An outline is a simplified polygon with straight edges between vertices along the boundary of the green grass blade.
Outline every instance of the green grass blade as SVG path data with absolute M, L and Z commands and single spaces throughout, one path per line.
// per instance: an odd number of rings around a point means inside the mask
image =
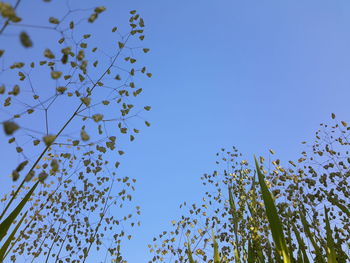
M 220 263 L 220 257 L 218 249 L 218 244 L 215 238 L 214 231 L 212 230 L 213 243 L 214 253 L 214 263 Z
M 350 218 L 350 212 L 347 207 L 342 204 L 335 198 L 329 197 L 328 200 L 334 205 L 335 205 Z
M 241 262 L 239 253 L 238 248 L 238 225 L 236 213 L 236 209 L 232 192 L 231 187 L 228 187 L 229 195 L 230 212 L 232 216 L 234 227 L 235 240 L 234 245 L 234 250 L 235 262 L 239 263 Z
M 262 195 L 264 202 L 267 216 L 272 234 L 276 247 L 277 251 L 282 255 L 284 263 L 290 263 L 291 261 L 289 251 L 287 247 L 285 238 L 284 236 L 282 224 L 278 215 L 277 210 L 272 197 L 265 182 L 264 176 L 260 169 L 257 159 L 254 157 L 260 186 L 261 188 Z
M 302 260 L 301 262 L 305 263 L 309 263 L 309 260 L 306 252 L 306 248 L 305 244 L 300 235 L 298 230 L 294 224 L 292 222 L 292 225 L 293 231 L 296 237 L 297 241 L 299 245 L 298 256 L 298 262 L 299 260 L 299 254 L 302 255 Z
M 298 253 L 296 263 L 304 263 L 302 253 L 300 249 L 299 248 Z
M 247 261 L 248 263 L 252 263 L 256 262 L 255 257 L 254 248 L 253 248 L 251 240 L 248 240 L 248 256 Z
M 316 256 L 318 256 L 318 260 L 323 263 L 325 262 L 323 259 L 322 252 L 320 248 L 318 246 L 314 238 L 313 239 L 313 234 L 312 234 L 308 225 L 308 223 L 305 217 L 304 213 L 300 208 L 299 213 L 301 220 L 305 233 L 306 237 L 310 240 L 311 243 L 314 248 Z
M 233 196 L 232 192 L 231 187 L 228 187 L 229 195 L 230 212 L 232 216 L 234 225 L 234 230 L 236 237 L 237 235 L 237 229 L 238 229 L 237 225 L 238 221 L 237 223 L 237 218 L 235 212 L 236 214 L 236 209 Z M 237 240 L 236 241 L 237 243 Z
M 260 245 L 260 243 L 257 247 L 257 252 L 256 250 L 259 260 L 259 262 L 262 263 L 266 262 L 262 251 Z
M 27 214 L 27 211 L 22 217 L 20 221 L 19 221 L 14 229 L 0 249 L 0 262 L 3 262 L 5 254 L 8 248 L 16 233 L 18 229 L 22 223 L 25 218 Z
M 7 233 L 7 232 L 11 225 L 14 221 L 20 212 L 28 201 L 34 191 L 39 183 L 39 180 L 38 182 L 33 185 L 33 186 L 23 199 L 11 213 L 0 225 L 0 241 L 4 238 Z
M 337 263 L 336 257 L 336 253 L 334 247 L 334 243 L 332 235 L 332 230 L 331 230 L 328 216 L 328 212 L 325 206 L 324 205 L 325 218 L 325 222 L 326 224 L 325 229 L 326 227 L 327 243 L 327 253 L 328 263 Z
M 286 232 L 287 236 L 286 239 L 290 255 L 291 262 L 295 262 L 295 260 L 293 256 L 293 242 L 291 234 L 290 224 L 288 221 L 287 228 L 287 234 Z
M 191 249 L 189 241 L 187 243 L 187 252 L 189 263 L 195 263 L 194 258 L 193 260 L 193 255 Z

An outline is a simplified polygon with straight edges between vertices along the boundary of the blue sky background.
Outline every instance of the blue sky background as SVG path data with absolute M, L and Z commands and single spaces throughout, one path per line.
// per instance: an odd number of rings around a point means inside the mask
M 299 142 L 312 139 L 319 123 L 330 121 L 330 113 L 335 112 L 340 119 L 348 119 L 349 109 L 348 104 L 350 80 L 350 15 L 349 2 L 341 1 L 149 1 L 144 5 L 139 1 L 130 1 L 131 8 L 137 8 L 144 16 L 147 23 L 149 45 L 152 49 L 149 62 L 155 75 L 152 81 L 147 83 L 147 98 L 153 107 L 150 117 L 152 125 L 128 151 L 129 161 L 123 163 L 123 171 L 139 177 L 136 197 L 143 207 L 142 229 L 126 250 L 130 255 L 130 262 L 144 262 L 141 255 L 145 253 L 142 246 L 155 232 L 170 229 L 170 219 L 176 219 L 179 214 L 178 204 L 184 200 L 198 200 L 205 190 L 201 187 L 199 177 L 204 173 L 215 169 L 215 152 L 222 147 L 237 146 L 251 161 L 253 154 L 267 155 L 269 147 L 274 149 L 283 160 L 295 159 L 303 148 Z
M 143 130 L 135 142 L 126 147 L 119 174 L 137 178 L 138 182 L 134 201 L 142 207 L 141 226 L 123 249 L 129 263 L 144 262 L 151 258 L 147 246 L 158 233 L 171 228 L 170 220 L 178 218 L 181 213 L 178 207 L 182 201 L 197 201 L 204 192 L 199 179 L 202 174 L 215 169 L 215 153 L 221 148 L 235 146 L 251 161 L 253 154 L 266 156 L 270 148 L 274 149 L 282 160 L 295 159 L 303 148 L 301 141 L 311 141 L 320 122 L 329 122 L 332 111 L 341 119 L 349 120 L 350 74 L 350 1 L 276 1 L 269 0 L 261 1 L 203 0 L 199 1 L 179 0 L 166 0 L 89 1 L 93 5 L 106 5 L 108 9 L 98 25 L 125 21 L 129 10 L 136 9 L 144 18 L 146 25 L 146 46 L 152 49 L 144 62 L 154 74 L 152 79 L 140 83 L 145 91 L 141 100 L 152 106 L 152 111 L 145 116 L 152 124 L 150 128 Z M 7 153 L 1 151 L 1 159 L 6 158 Z M 29 7 L 22 12 L 34 12 Z

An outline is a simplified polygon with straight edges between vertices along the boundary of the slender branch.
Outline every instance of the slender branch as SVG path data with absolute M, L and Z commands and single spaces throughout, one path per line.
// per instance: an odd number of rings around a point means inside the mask
M 48 252 L 45 263 L 47 263 L 49 259 L 49 257 L 51 253 L 53 247 L 56 242 L 56 239 L 60 230 L 62 222 L 61 221 L 56 234 L 52 241 L 52 243 Z
M 97 83 L 101 81 L 107 73 L 108 73 L 115 63 L 117 59 L 120 55 L 123 49 L 119 49 L 119 50 L 109 66 L 94 84 L 92 88 L 91 89 L 91 93 L 87 96 L 91 96 L 92 93 L 94 89 L 98 86 Z M 68 120 L 62 127 L 56 135 L 54 140 L 53 142 L 58 138 L 65 129 L 71 122 L 77 114 L 84 104 L 82 101 L 80 104 Z M 13 201 L 14 201 L 20 190 L 23 186 L 25 182 L 24 178 L 21 183 L 18 187 L 3 211 L 0 217 L 0 221 L 6 213 Z M 51 145 L 47 145 L 43 151 L 32 166 L 30 170 L 27 172 L 29 173 L 34 170 L 34 169 L 41 160 L 45 154 L 50 148 Z M 130 33 L 124 42 L 124 47 L 130 37 Z
M 63 240 L 60 248 L 56 256 L 56 258 L 55 263 L 59 260 L 59 256 L 62 250 L 64 244 L 66 240 L 68 235 L 69 235 L 70 227 L 71 229 L 72 223 L 68 228 L 67 232 Z
M 106 212 L 108 208 L 108 200 L 112 190 L 115 179 L 114 181 L 114 175 L 111 181 L 111 184 L 105 204 L 103 210 L 102 216 L 100 216 L 100 219 L 95 230 L 95 233 L 93 235 L 91 240 L 87 251 L 85 255 L 84 253 L 84 258 L 83 263 L 84 263 L 88 255 L 92 245 L 98 232 L 99 228 L 101 225 L 101 223 L 105 216 Z
M 1 35 L 9 24 L 10 23 L 10 19 L 7 19 L 4 24 L 0 30 L 0 35 Z M 13 9 L 16 10 L 21 1 L 22 0 L 17 0 L 17 1 Z

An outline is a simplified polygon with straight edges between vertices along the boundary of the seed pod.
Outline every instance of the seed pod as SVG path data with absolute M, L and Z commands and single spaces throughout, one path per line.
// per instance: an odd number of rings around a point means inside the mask
M 19 127 L 15 122 L 7 121 L 3 123 L 4 130 L 7 136 L 8 135 L 12 135 L 15 131 L 19 129 Z
M 33 178 L 35 174 L 34 170 L 32 170 L 26 175 L 25 180 L 27 182 L 28 182 Z
M 44 171 L 42 171 L 39 175 L 39 177 L 38 178 L 41 183 L 43 183 L 48 176 L 48 174 Z
M 51 165 L 50 163 L 53 172 L 57 172 L 59 169 L 59 165 L 57 160 L 55 159 L 54 158 L 51 162 Z
M 88 141 L 90 138 L 88 134 L 87 134 L 85 130 L 82 129 L 80 135 L 81 135 L 81 139 L 84 141 Z
M 24 32 L 21 32 L 20 37 L 20 41 L 23 46 L 27 48 L 30 47 L 34 46 L 33 45 L 33 44 L 29 36 L 26 32 L 22 31 Z
M 23 170 L 28 163 L 28 160 L 24 161 L 17 166 L 16 171 L 19 172 Z
M 46 135 L 48 136 L 44 136 L 43 139 L 43 140 L 47 147 L 48 146 L 49 146 L 53 143 L 56 138 L 56 136 L 52 135 Z
M 14 170 L 12 173 L 12 179 L 13 181 L 17 181 L 18 177 L 19 179 L 19 175 L 18 171 Z

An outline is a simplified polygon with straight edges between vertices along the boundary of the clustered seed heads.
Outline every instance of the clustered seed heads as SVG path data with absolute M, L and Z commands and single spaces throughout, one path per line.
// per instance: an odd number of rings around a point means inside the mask
M 136 181 L 130 178 L 117 175 L 116 170 L 120 164 L 118 156 L 124 154 L 123 146 L 129 141 L 133 141 L 139 132 L 137 120 L 141 120 L 141 124 L 151 125 L 143 118 L 142 113 L 150 110 L 150 106 L 138 105 L 138 96 L 142 93 L 137 78 L 143 74 L 150 78 L 152 75 L 136 56 L 141 53 L 148 53 L 149 49 L 140 46 L 140 41 L 144 40 L 144 20 L 134 9 L 130 13 L 128 26 L 111 27 L 116 52 L 108 54 L 96 39 L 100 37 L 98 32 L 91 32 L 91 23 L 97 23 L 107 7 L 101 6 L 91 9 L 83 9 L 79 6 L 79 10 L 68 8 L 66 13 L 50 15 L 42 12 L 35 13 L 47 16 L 47 25 L 33 25 L 23 28 L 18 24 L 19 41 L 23 47 L 34 52 L 9 64 L 1 72 L 5 79 L 13 73 L 18 79 L 15 84 L 0 83 L 0 99 L 7 112 L 15 113 L 9 120 L 8 115 L 1 115 L 4 133 L 9 136 L 9 147 L 13 146 L 20 161 L 18 166 L 10 171 L 13 181 L 23 180 L 24 184 L 16 196 L 5 194 L 2 200 L 5 208 L 7 203 L 24 196 L 35 182 L 40 182 L 28 205 L 28 214 L 19 230 L 6 259 L 17 262 L 24 257 L 34 261 L 44 258 L 48 262 L 82 262 L 87 259 L 91 249 L 106 250 L 111 262 L 123 262 L 120 246 L 123 240 L 131 239 L 128 229 L 140 224 L 136 217 L 140 214 L 140 207 L 133 208 L 130 204 Z M 4 2 L 0 2 L 0 15 L 14 23 L 22 19 L 17 16 L 16 8 Z M 32 33 L 36 29 L 47 34 L 44 49 L 40 50 Z M 0 60 L 6 58 L 13 50 L 0 50 Z M 120 212 L 113 213 L 111 207 L 120 208 Z M 40 54 L 40 57 L 30 57 L 30 54 Z M 9 22 L 4 29 L 14 26 Z M 111 158 L 117 158 L 111 166 Z M 31 21 L 31 17 L 26 17 L 26 21 Z M 5 59 L 3 64 L 9 63 Z
M 275 152 L 270 150 L 271 165 L 269 169 L 265 171 L 264 167 L 269 167 L 264 158 L 259 158 L 261 167 L 264 171 L 267 186 L 272 194 L 280 218 L 282 222 L 289 249 L 294 259 L 298 258 L 301 251 L 312 251 L 307 253 L 310 262 L 323 262 L 329 252 L 326 250 L 329 237 L 325 230 L 325 223 L 324 205 L 327 209 L 331 228 L 334 234 L 334 248 L 338 262 L 345 262 L 349 259 L 348 248 L 350 237 L 350 205 L 349 201 L 350 191 L 350 173 L 349 142 L 350 130 L 345 122 L 341 121 L 332 126 L 321 124 L 321 128 L 316 132 L 316 139 L 307 152 L 303 151 L 300 158 L 296 161 L 283 162 L 274 158 Z M 153 239 L 153 244 L 149 245 L 150 252 L 155 256 L 148 262 L 162 262 L 170 259 L 174 262 L 185 262 L 191 253 L 199 262 L 212 262 L 213 256 L 213 231 L 218 244 L 220 258 L 225 262 L 237 262 L 237 258 L 243 259 L 248 257 L 248 249 L 251 257 L 269 259 L 273 261 L 281 256 L 277 254 L 275 246 L 272 241 L 271 233 L 259 187 L 256 180 L 255 169 L 251 167 L 247 160 L 242 160 L 242 155 L 238 153 L 237 148 L 228 151 L 224 149 L 216 155 L 221 158 L 217 163 L 219 169 L 210 174 L 204 174 L 201 179 L 205 188 L 205 194 L 201 203 L 188 206 L 185 201 L 180 207 L 187 207 L 187 213 L 178 220 L 172 222 L 174 229 L 170 231 L 165 231 Z M 317 252 L 312 242 L 319 248 Z

